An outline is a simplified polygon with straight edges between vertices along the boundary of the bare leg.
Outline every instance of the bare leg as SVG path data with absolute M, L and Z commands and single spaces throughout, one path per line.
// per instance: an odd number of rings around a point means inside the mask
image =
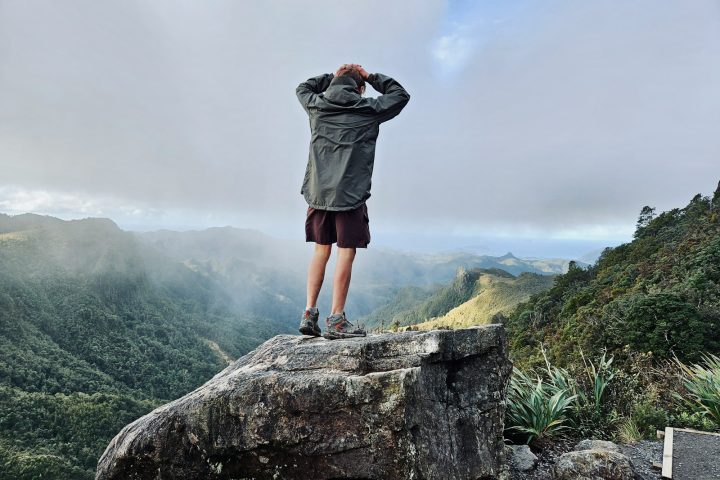
M 324 278 L 326 265 L 330 257 L 332 245 L 328 245 L 316 244 L 314 253 L 309 265 L 307 281 L 307 307 L 316 307 L 319 294 Z
M 342 248 L 338 247 L 338 254 L 336 267 L 334 276 L 333 295 L 333 303 L 331 313 L 342 313 L 344 310 L 351 278 L 352 265 L 356 252 L 356 248 Z

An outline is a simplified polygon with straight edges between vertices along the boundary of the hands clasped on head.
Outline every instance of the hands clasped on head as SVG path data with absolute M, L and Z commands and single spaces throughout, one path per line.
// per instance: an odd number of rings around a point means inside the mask
M 335 76 L 339 76 L 343 73 L 349 70 L 353 70 L 357 71 L 364 80 L 366 80 L 369 74 L 361 65 L 357 64 L 343 64 L 336 70 Z

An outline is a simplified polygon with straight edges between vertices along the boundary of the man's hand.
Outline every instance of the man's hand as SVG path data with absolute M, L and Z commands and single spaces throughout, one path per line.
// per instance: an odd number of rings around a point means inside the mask
M 359 73 L 364 80 L 367 80 L 369 74 L 361 65 L 357 64 L 350 64 L 350 68 L 351 67 Z

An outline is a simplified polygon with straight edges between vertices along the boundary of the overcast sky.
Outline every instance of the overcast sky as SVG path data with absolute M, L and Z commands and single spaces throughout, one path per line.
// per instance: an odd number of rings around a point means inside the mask
M 630 238 L 640 208 L 647 203 L 662 210 L 685 205 L 695 193 L 711 194 L 720 179 L 720 1 L 568 1 L 322 1 L 116 0 L 0 0 L 0 212 L 15 214 L 29 211 L 71 218 L 106 215 L 127 229 L 206 227 L 231 224 L 302 240 L 306 204 L 299 192 L 307 160 L 309 125 L 295 94 L 296 85 L 309 77 L 335 70 L 341 63 L 356 63 L 396 78 L 411 94 L 410 104 L 380 130 L 369 210 L 375 237 L 409 245 L 420 235 L 438 248 L 460 245 L 476 237 L 556 239 L 611 243 Z

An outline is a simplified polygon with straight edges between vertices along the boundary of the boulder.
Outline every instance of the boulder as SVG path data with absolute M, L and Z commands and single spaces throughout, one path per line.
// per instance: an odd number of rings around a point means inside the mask
M 574 448 L 575 451 L 592 449 L 607 450 L 622 453 L 620 447 L 616 444 L 610 441 L 598 440 L 590 439 L 586 439 L 577 443 Z
M 539 460 L 537 456 L 533 453 L 528 445 L 510 445 L 510 467 L 516 471 L 525 472 L 533 470 L 537 465 Z
M 187 479 L 419 479 L 506 479 L 503 437 L 505 393 L 512 367 L 508 357 L 504 327 L 497 324 L 467 329 L 371 335 L 364 338 L 328 341 L 322 338 L 284 335 L 275 337 L 226 368 L 198 389 L 157 409 L 123 428 L 108 446 L 98 463 L 96 480 Z
M 561 455 L 557 460 L 553 469 L 553 479 L 558 480 L 634 480 L 638 477 L 630 459 L 621 453 L 607 450 L 595 449 L 586 449 L 588 450 L 572 451 Z

